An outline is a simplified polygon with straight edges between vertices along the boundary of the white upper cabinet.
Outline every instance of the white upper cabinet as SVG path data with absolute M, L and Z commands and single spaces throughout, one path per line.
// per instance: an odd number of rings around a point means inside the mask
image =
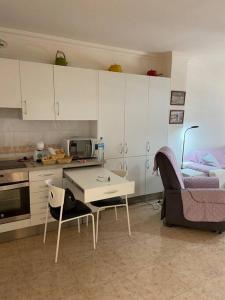
M 28 62 L 21 61 L 20 64 L 21 86 L 22 96 L 22 111 L 24 120 L 55 120 L 54 101 L 54 97 L 53 74 L 53 65 L 40 63 Z
M 104 71 L 99 71 L 99 90 L 100 102 L 99 135 L 104 138 L 105 148 L 105 158 L 116 158 L 123 157 L 124 130 L 124 110 L 125 88 L 125 75 L 121 73 L 108 72 Z
M 76 68 L 59 66 L 54 66 L 54 78 L 55 94 L 56 116 L 56 120 L 98 120 L 98 71 L 93 70 Z
M 149 147 L 147 143 L 148 143 L 148 107 L 149 79 L 147 76 L 135 75 L 130 75 L 126 74 L 126 86 L 125 109 L 125 133 L 124 156 L 136 156 L 145 155 L 147 147 Z
M 168 133 L 169 113 L 170 91 L 171 91 L 170 82 L 170 78 L 154 77 L 150 77 L 149 92 L 149 108 L 148 129 L 149 135 L 150 149 L 149 154 L 154 155 L 160 147 L 164 146 L 168 144 Z
M 19 66 L 19 61 L 17 60 L 6 59 L 0 58 L 0 89 L 1 93 L 0 102 L 0 107 L 3 108 L 21 108 L 21 94 L 20 87 Z

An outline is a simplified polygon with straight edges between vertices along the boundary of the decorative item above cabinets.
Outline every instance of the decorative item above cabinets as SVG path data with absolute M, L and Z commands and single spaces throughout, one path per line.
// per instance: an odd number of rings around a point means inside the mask
M 55 60 L 55 65 L 67 66 L 68 64 L 67 60 L 66 59 L 65 53 L 59 50 L 57 50 Z

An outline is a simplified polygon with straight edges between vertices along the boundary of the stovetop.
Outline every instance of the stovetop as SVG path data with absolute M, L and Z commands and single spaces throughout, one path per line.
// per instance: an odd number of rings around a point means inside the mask
M 0 170 L 16 169 L 19 168 L 25 168 L 26 166 L 24 162 L 20 162 L 15 160 L 9 160 L 5 161 L 0 161 Z

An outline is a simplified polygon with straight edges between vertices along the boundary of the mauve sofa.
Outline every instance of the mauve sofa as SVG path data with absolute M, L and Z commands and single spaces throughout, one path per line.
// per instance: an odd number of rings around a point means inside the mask
M 158 167 L 161 176 L 164 188 L 164 200 L 161 215 L 161 219 L 163 219 L 165 224 L 169 226 L 182 226 L 192 228 L 208 230 L 221 233 L 225 230 L 225 221 L 216 222 L 207 222 L 191 221 L 187 220 L 184 216 L 183 204 L 181 195 L 183 190 L 188 188 L 193 189 L 217 189 L 218 191 L 219 185 L 218 178 L 214 177 L 215 178 L 204 177 L 200 178 L 196 177 L 188 178 L 182 178 L 182 176 L 176 162 L 173 164 L 166 154 L 164 152 L 170 150 L 173 156 L 172 150 L 167 147 L 162 147 L 157 153 L 155 157 L 155 171 Z M 225 220 L 225 214 L 223 219 Z M 174 168 L 174 164 L 176 165 Z
M 202 172 L 207 176 L 218 177 L 219 179 L 219 184 L 220 188 L 225 188 L 225 147 L 220 147 L 216 148 L 212 148 L 200 150 L 195 150 L 185 156 L 185 160 L 184 165 L 185 168 L 189 168 L 194 170 Z M 213 162 L 207 161 L 206 157 L 210 157 L 215 160 Z

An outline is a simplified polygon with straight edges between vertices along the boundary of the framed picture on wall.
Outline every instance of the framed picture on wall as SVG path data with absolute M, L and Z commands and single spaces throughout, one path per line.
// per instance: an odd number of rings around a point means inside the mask
M 183 124 L 184 120 L 184 110 L 170 110 L 169 120 L 169 124 Z
M 185 104 L 185 100 L 186 92 L 184 91 L 171 91 L 170 105 L 183 105 Z

